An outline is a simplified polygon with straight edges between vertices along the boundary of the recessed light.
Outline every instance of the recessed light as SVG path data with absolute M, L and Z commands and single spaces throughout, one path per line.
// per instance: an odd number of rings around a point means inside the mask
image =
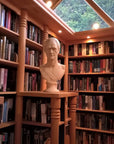
M 92 27 L 92 29 L 98 29 L 100 27 L 99 23 L 94 23 Z
M 51 8 L 52 4 L 52 1 L 47 1 L 46 3 L 47 7 Z
M 91 38 L 89 37 L 91 36 L 87 36 L 87 39 Z
M 58 30 L 58 33 L 62 33 L 62 30 Z

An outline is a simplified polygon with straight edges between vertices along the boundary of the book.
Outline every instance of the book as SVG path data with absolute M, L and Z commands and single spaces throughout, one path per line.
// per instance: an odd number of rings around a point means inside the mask
M 3 121 L 3 115 L 4 103 L 4 96 L 0 96 L 0 123 L 4 122 Z

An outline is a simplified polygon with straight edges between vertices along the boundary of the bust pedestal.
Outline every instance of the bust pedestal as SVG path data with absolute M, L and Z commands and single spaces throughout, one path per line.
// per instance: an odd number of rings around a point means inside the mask
M 57 88 L 57 82 L 46 82 L 47 88 L 45 91 L 46 92 L 59 92 L 59 90 Z

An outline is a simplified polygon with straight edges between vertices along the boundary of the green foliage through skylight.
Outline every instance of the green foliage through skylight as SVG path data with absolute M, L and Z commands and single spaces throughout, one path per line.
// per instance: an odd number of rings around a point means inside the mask
M 62 21 L 65 21 L 73 30 L 77 32 L 80 31 L 90 30 L 92 29 L 92 25 L 96 22 L 98 22 L 100 24 L 100 28 L 104 28 L 109 26 L 96 14 L 96 12 L 83 0 L 63 0 L 54 11 L 55 11 L 58 16 L 64 20 Z M 113 9 L 111 7 L 110 11 L 112 11 L 109 13 L 113 13 L 112 15 L 114 16 L 114 8 Z M 109 1 L 111 2 L 111 6 L 113 4 L 113 8 L 114 6 L 114 1 L 112 0 L 108 0 Z M 105 3 L 107 0 L 101 0 L 97 0 L 95 1 L 100 1 L 100 2 L 102 1 L 105 5 Z M 112 1 L 113 1 L 113 2 L 112 4 Z

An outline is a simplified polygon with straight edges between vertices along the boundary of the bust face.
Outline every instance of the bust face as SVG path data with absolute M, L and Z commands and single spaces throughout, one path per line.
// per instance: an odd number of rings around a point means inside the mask
M 57 59 L 58 53 L 59 53 L 56 42 L 52 41 L 50 41 L 46 47 L 45 51 L 48 58 L 52 60 L 55 59 Z

